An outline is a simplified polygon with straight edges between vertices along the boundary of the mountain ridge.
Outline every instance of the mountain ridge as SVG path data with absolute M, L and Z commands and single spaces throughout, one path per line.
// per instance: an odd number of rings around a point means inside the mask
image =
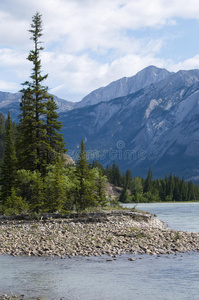
M 130 77 L 124 77 L 113 82 L 104 87 L 102 87 L 93 91 L 82 99 L 81 101 L 77 103 L 75 107 L 79 107 L 96 104 L 102 101 L 108 101 L 113 99 L 117 96 L 118 97 L 125 96 L 129 94 L 133 93 L 145 87 L 150 84 L 162 80 L 171 74 L 173 74 L 165 69 L 161 69 L 154 66 L 149 66 Z
M 162 69 L 157 68 L 153 66 L 149 66 L 135 75 L 128 80 L 121 79 L 114 82 L 105 87 L 96 90 L 91 93 L 81 101 L 75 104 L 60 102 L 59 106 L 60 120 L 63 124 L 62 132 L 67 144 L 68 154 L 75 159 L 77 155 L 79 145 L 82 138 L 84 139 L 90 160 L 96 159 L 105 166 L 112 163 L 115 160 L 124 172 L 128 167 L 134 176 L 138 176 L 146 177 L 150 165 L 154 172 L 154 177 L 161 177 L 171 172 L 175 175 L 184 176 L 186 180 L 199 180 L 199 155 L 198 151 L 199 143 L 199 70 L 179 71 L 175 73 Z M 1 107 L 3 101 L 0 92 L 0 111 L 6 110 L 6 105 Z M 91 97 L 102 90 L 102 94 L 92 100 Z M 128 86 L 130 81 L 136 83 L 134 86 Z M 19 102 L 13 102 L 8 105 L 13 105 L 17 106 Z M 131 93 L 126 95 L 129 91 L 134 91 Z M 59 102 L 59 98 L 55 101 Z

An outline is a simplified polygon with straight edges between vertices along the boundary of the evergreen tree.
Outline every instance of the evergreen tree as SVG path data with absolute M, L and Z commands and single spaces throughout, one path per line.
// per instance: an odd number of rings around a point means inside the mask
M 122 191 L 119 198 L 119 201 L 123 203 L 127 203 L 129 198 L 128 191 L 127 190 L 127 186 L 125 186 Z
M 3 114 L 1 112 L 0 115 L 0 163 L 1 163 L 3 156 L 4 149 L 5 135 L 5 118 Z
M 175 201 L 179 201 L 183 200 L 181 198 L 181 193 L 180 188 L 181 182 L 179 177 L 177 176 L 178 177 L 174 177 L 174 185 L 173 196 L 173 200 Z
M 149 169 L 147 177 L 144 184 L 144 193 L 151 192 L 152 190 L 152 180 L 153 176 L 152 171 L 150 166 Z
M 15 148 L 13 135 L 12 120 L 11 122 L 10 112 L 8 112 L 7 123 L 6 122 L 5 142 L 5 146 L 3 158 L 2 167 L 2 176 L 1 180 L 2 186 L 2 196 L 4 202 L 11 194 L 11 190 L 14 185 L 15 177 L 16 173 L 17 163 Z
M 96 160 L 95 159 L 92 163 L 92 167 L 91 165 L 92 169 L 97 168 L 101 170 L 103 175 L 105 175 L 107 173 L 108 167 L 107 165 L 106 171 L 104 168 L 102 164 L 101 164 Z
M 194 190 L 194 185 L 192 181 L 189 181 L 188 184 L 188 199 L 187 200 L 189 201 L 196 200 L 196 198 Z
M 105 185 L 105 178 L 107 177 L 103 176 L 102 168 L 98 169 L 98 176 L 96 180 L 96 192 L 98 203 L 102 206 L 104 206 L 106 203 Z
M 31 90 L 29 87 L 27 90 L 23 90 L 23 95 L 21 100 L 20 107 L 21 112 L 19 125 L 18 128 L 18 132 L 19 132 L 17 141 L 16 146 L 18 161 L 18 168 L 21 169 L 25 169 L 33 171 L 37 169 L 37 165 L 38 161 L 37 156 L 37 149 L 36 142 L 37 144 L 36 135 L 36 126 L 35 113 L 34 102 L 31 95 Z
M 111 183 L 115 185 L 116 186 L 122 186 L 122 177 L 118 164 L 117 166 L 114 160 L 111 170 L 110 168 L 111 174 Z
M 127 186 L 125 187 L 130 188 L 132 179 L 131 172 L 128 168 L 125 175 L 125 179 L 124 186 Z
M 167 196 L 169 196 L 172 201 L 173 196 L 174 184 L 172 173 L 171 172 L 168 180 L 167 189 Z
M 64 150 L 65 145 L 63 136 L 59 133 L 62 127 L 62 123 L 57 120 L 59 116 L 56 111 L 58 108 L 55 102 L 54 101 L 53 97 L 50 97 L 47 103 L 47 118 L 46 122 L 47 134 L 47 139 L 50 147 L 49 148 L 47 152 L 47 162 L 48 164 L 52 164 L 59 160 L 61 157 L 60 155 L 66 152 L 65 148 Z
M 12 187 L 11 190 L 10 196 L 8 197 L 7 198 L 4 205 L 4 214 L 12 215 L 13 214 L 18 214 L 24 212 L 26 212 L 28 210 L 28 206 L 25 201 L 21 196 L 18 196 L 14 187 Z
M 62 169 L 59 163 L 55 164 L 57 165 L 51 165 L 49 170 L 48 171 L 47 176 L 45 176 L 45 210 L 53 213 L 57 211 L 60 212 L 62 211 L 65 203 L 67 199 L 66 195 L 67 187 L 67 180 L 63 170 Z
M 84 143 L 81 139 L 81 143 L 79 155 L 77 163 L 76 174 L 78 181 L 78 185 L 76 189 L 76 206 L 77 210 L 83 210 L 88 207 L 97 205 L 96 201 L 96 197 L 94 193 L 95 189 L 95 179 L 86 156 L 85 144 Z
M 159 191 L 159 196 L 162 202 L 163 201 L 167 200 L 169 201 L 173 199 L 167 198 L 166 194 L 167 178 L 165 175 L 165 180 L 161 179 L 159 181 L 160 185 L 159 183 L 158 193 Z
M 184 176 L 181 181 L 180 190 L 180 201 L 186 201 L 188 196 L 188 188 L 184 178 Z
M 39 171 L 43 175 L 45 175 L 47 165 L 50 163 L 55 163 L 59 154 L 65 152 L 62 135 L 56 132 L 61 129 L 61 123 L 57 121 L 58 116 L 55 111 L 56 106 L 52 98 L 48 93 L 48 87 L 43 86 L 43 82 L 48 76 L 48 74 L 42 76 L 40 53 L 44 48 L 40 46 L 41 42 L 40 39 L 42 35 L 42 24 L 41 15 L 37 12 L 32 19 L 31 29 L 28 31 L 32 34 L 31 38 L 34 44 L 34 49 L 30 51 L 29 55 L 27 59 L 33 63 L 32 73 L 30 77 L 31 80 L 23 83 L 24 87 L 21 91 L 23 94 L 21 104 L 21 113 L 20 115 L 18 153 L 20 162 L 20 167 L 26 169 Z

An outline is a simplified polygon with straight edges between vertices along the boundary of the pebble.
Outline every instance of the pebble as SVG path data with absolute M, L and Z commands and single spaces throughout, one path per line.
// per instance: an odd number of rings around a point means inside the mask
M 134 220 L 130 215 L 113 215 L 109 214 L 102 220 L 98 219 L 91 222 L 72 219 L 58 219 L 34 221 L 0 221 L 0 228 L 1 235 L 0 242 L 0 255 L 27 256 L 59 256 L 59 258 L 81 256 L 96 256 L 107 255 L 114 257 L 127 253 L 138 254 L 160 255 L 167 254 L 175 254 L 179 252 L 199 251 L 199 234 L 185 232 L 175 231 L 165 227 L 163 223 L 155 217 L 141 219 L 138 221 Z

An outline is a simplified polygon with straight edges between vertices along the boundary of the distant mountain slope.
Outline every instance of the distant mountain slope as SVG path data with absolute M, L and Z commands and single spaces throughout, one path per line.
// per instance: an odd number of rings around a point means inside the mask
M 9 110 L 11 114 L 12 120 L 17 121 L 17 118 L 19 114 L 19 105 L 21 98 L 21 92 L 15 93 L 0 92 L 0 112 L 1 112 L 6 115 Z M 67 101 L 54 96 L 54 99 L 56 103 L 58 106 L 58 112 L 61 112 L 69 110 L 73 108 L 74 104 L 73 102 Z
M 169 75 L 165 79 L 147 86 L 134 93 L 129 95 L 93 105 L 77 109 L 61 114 L 61 119 L 63 123 L 63 133 L 67 143 L 67 146 L 71 151 L 70 155 L 75 153 L 80 142 L 81 138 L 85 138 L 86 146 L 89 151 L 90 155 L 95 153 L 98 160 L 103 164 L 112 163 L 114 159 L 121 166 L 123 170 L 130 168 L 133 175 L 137 175 L 146 176 L 149 166 L 153 168 L 155 176 L 163 176 L 167 173 L 173 172 L 175 175 L 184 176 L 188 179 L 196 179 L 199 174 L 199 74 L 199 70 L 193 70 L 189 71 L 181 71 Z
M 172 74 L 165 69 L 161 69 L 154 66 L 149 66 L 131 77 L 125 77 L 111 83 L 108 86 L 99 88 L 100 89 L 95 90 L 85 97 L 79 102 L 75 104 L 75 107 L 81 107 L 96 104 L 102 101 L 108 101 L 115 98 L 125 96 L 133 93 L 153 83 L 157 82 L 166 78 Z
M 81 101 L 77 103 L 66 102 L 56 97 L 55 100 L 59 106 L 60 119 L 63 124 L 63 132 L 69 155 L 76 159 L 80 142 L 83 137 L 90 159 L 96 159 L 105 166 L 115 160 L 124 172 L 128 167 L 134 176 L 146 176 L 149 166 L 151 166 L 155 177 L 161 177 L 171 172 L 175 175 L 183 176 L 187 179 L 199 180 L 199 70 L 181 71 L 176 73 L 150 66 L 132 77 L 128 78 L 123 78 L 91 93 Z M 9 108 L 16 117 L 19 108 L 20 94 L 0 93 L 0 110 L 6 114 Z

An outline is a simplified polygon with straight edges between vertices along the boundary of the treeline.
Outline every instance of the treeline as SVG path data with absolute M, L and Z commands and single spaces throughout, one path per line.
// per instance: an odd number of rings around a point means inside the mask
M 105 178 L 100 170 L 91 168 L 86 156 L 85 144 L 81 141 L 78 160 L 75 166 L 67 166 L 65 162 L 65 153 L 67 152 L 61 131 L 62 125 L 58 120 L 59 116 L 56 111 L 57 106 L 53 98 L 48 92 L 48 87 L 42 85 L 48 75 L 42 75 L 40 53 L 45 48 L 41 47 L 42 25 L 41 15 L 37 13 L 33 16 L 30 29 L 31 39 L 34 44 L 34 48 L 30 52 L 27 59 L 33 64 L 30 80 L 23 83 L 22 96 L 20 107 L 19 121 L 17 125 L 13 124 L 9 112 L 6 120 L 0 114 L 0 153 L 1 157 L 0 182 L 0 213 L 8 214 L 49 212 L 62 212 L 74 210 L 81 211 L 91 206 L 103 206 L 105 203 L 104 184 Z
M 168 177 L 167 174 L 164 179 L 157 179 L 153 180 L 153 173 L 150 167 L 146 179 L 138 177 L 133 178 L 129 169 L 123 175 L 121 172 L 118 165 L 114 161 L 112 165 L 105 168 L 99 163 L 96 161 L 93 162 L 93 167 L 97 167 L 101 169 L 104 176 L 106 176 L 109 182 L 121 188 L 122 188 L 121 194 L 119 200 L 124 203 L 135 202 L 135 203 L 142 202 L 179 201 L 199 201 L 199 186 L 191 181 L 186 182 L 184 178 L 180 179 L 179 176 L 173 176 L 171 173 Z
M 49 164 L 46 168 L 45 176 L 37 170 L 32 171 L 27 169 L 16 168 L 15 171 L 8 169 L 7 170 L 1 169 L 0 194 L 0 213 L 8 215 L 24 213 L 28 214 L 33 213 L 40 213 L 44 212 L 55 213 L 63 213 L 71 211 L 82 211 L 90 207 L 102 207 L 106 205 L 106 197 L 104 189 L 106 178 L 98 168 L 90 168 L 90 165 L 86 157 L 84 142 L 82 140 L 78 160 L 75 165 L 68 165 L 63 157 L 62 163 L 58 162 L 54 164 Z M 9 183 L 5 178 L 5 174 L 9 175 Z M 14 176 L 11 178 L 11 173 Z
M 1 165 L 3 157 L 4 150 L 5 144 L 5 138 L 6 126 L 6 122 L 7 122 L 5 117 L 0 111 L 0 165 Z M 12 122 L 13 134 L 16 138 L 17 127 L 16 129 L 17 125 L 15 122 Z

